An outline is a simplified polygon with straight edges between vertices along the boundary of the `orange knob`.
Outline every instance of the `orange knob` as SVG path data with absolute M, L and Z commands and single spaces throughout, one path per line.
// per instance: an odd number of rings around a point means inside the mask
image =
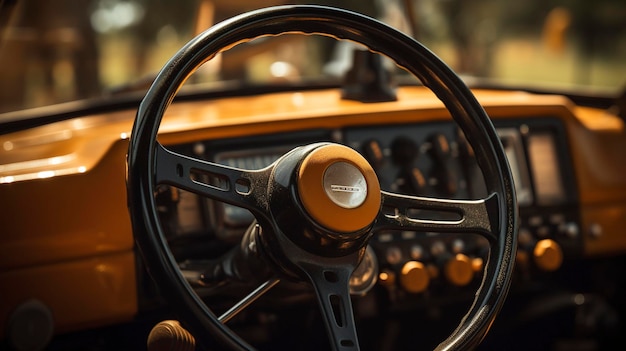
M 402 266 L 400 278 L 400 283 L 405 290 L 412 293 L 418 293 L 423 292 L 427 289 L 429 284 L 430 278 L 428 271 L 426 267 L 423 263 L 416 261 L 409 261 Z
M 560 245 L 551 239 L 544 239 L 537 242 L 533 251 L 534 260 L 537 266 L 541 269 L 545 271 L 553 271 L 557 270 L 561 266 L 563 259 L 563 254 Z
M 453 284 L 457 286 L 464 286 L 471 282 L 474 275 L 474 268 L 471 259 L 467 256 L 463 254 L 456 254 L 453 258 L 446 263 L 445 268 L 445 275 L 448 280 Z

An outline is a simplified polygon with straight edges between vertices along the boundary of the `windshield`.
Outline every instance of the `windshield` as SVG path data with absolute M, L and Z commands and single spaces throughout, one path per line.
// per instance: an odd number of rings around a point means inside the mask
M 252 9 L 287 3 L 278 1 L 144 0 L 20 0 L 1 13 L 2 41 L 0 52 L 0 113 L 88 98 L 96 98 L 131 90 L 144 91 L 160 68 L 185 42 L 221 20 Z M 437 54 L 459 74 L 513 87 L 534 87 L 615 95 L 625 86 L 626 78 L 626 2 L 622 0 L 571 1 L 447 0 L 360 0 L 338 1 L 325 0 L 317 3 L 351 9 L 379 19 L 416 38 Z M 282 84 L 286 82 L 339 81 L 350 64 L 353 44 L 328 38 L 287 35 L 276 38 L 259 39 L 226 52 L 204 66 L 192 79 L 192 84 L 218 84 L 226 81 L 238 84 Z

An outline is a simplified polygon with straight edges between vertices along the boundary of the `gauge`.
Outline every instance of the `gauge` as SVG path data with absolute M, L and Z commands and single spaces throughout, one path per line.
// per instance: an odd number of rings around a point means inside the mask
M 374 251 L 368 244 L 363 258 L 352 274 L 352 275 L 349 281 L 350 291 L 351 294 L 360 296 L 364 295 L 373 287 L 377 280 L 379 269 L 378 261 Z
M 544 205 L 549 205 L 565 201 L 565 193 L 559 169 L 559 165 L 557 151 L 555 141 L 552 134 L 548 132 L 531 133 L 527 138 L 529 157 L 534 182 L 534 186 L 538 203 Z
M 520 132 L 516 129 L 510 128 L 505 128 L 503 129 L 498 129 L 497 131 L 505 151 L 513 178 L 517 197 L 518 204 L 523 205 L 527 205 L 531 204 L 533 200 L 533 196 L 530 184 L 524 149 L 521 140 Z

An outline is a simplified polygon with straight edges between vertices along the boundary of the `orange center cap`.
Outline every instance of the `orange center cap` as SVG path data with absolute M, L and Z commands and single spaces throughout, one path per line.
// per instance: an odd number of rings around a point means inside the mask
M 307 213 L 322 226 L 334 232 L 347 233 L 359 231 L 370 225 L 375 219 L 380 208 L 381 196 L 379 183 L 374 171 L 365 158 L 351 148 L 336 144 L 328 144 L 320 147 L 311 152 L 303 161 L 298 172 L 298 192 Z

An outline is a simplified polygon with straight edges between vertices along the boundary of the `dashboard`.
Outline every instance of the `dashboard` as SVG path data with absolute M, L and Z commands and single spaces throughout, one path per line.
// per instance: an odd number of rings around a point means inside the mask
M 473 150 L 458 127 L 452 122 L 428 122 L 381 126 L 351 126 L 343 128 L 310 130 L 293 133 L 274 134 L 243 138 L 207 140 L 175 145 L 173 151 L 241 169 L 263 169 L 293 148 L 315 142 L 328 141 L 346 145 L 360 152 L 370 163 L 378 176 L 382 189 L 403 194 L 454 199 L 479 199 L 487 196 L 481 171 L 474 157 Z M 551 272 L 560 268 L 563 259 L 581 257 L 583 244 L 575 183 L 573 169 L 567 149 L 568 142 L 563 123 L 556 117 L 547 115 L 536 119 L 520 117 L 495 123 L 506 151 L 514 177 L 522 221 L 519 256 L 529 261 L 519 263 L 529 269 Z M 488 245 L 480 236 L 473 237 L 462 234 L 443 236 L 432 233 L 396 232 L 391 231 L 376 236 L 371 244 L 377 264 L 375 274 L 368 272 L 369 277 L 383 272 L 387 278 L 387 288 L 404 293 L 425 293 L 431 283 L 445 292 L 448 287 L 463 287 L 479 280 L 483 261 L 487 259 Z M 168 227 L 179 229 L 170 234 L 174 241 L 179 236 L 199 236 L 213 234 L 220 240 L 239 242 L 245 231 L 254 221 L 253 215 L 245 209 L 205 199 L 184 190 L 168 188 L 158 204 L 163 208 Z M 406 275 L 415 275 L 416 265 L 427 272 L 418 285 Z
M 82 329 L 134 324 L 156 316 L 163 306 L 136 249 L 126 206 L 125 161 L 135 110 L 124 109 L 90 114 L 0 136 L 0 191 L 3 234 L 0 238 L 0 329 L 4 338 L 10 338 L 12 328 L 25 317 L 20 312 L 25 302 L 34 299 L 43 303 L 38 310 L 55 316 L 50 326 L 55 334 L 79 333 Z M 562 96 L 475 89 L 474 93 L 492 119 L 505 150 L 514 179 L 520 214 L 519 242 L 511 298 L 484 346 L 499 348 L 506 339 L 523 335 L 514 330 L 524 315 L 536 328 L 559 308 L 586 305 L 581 296 L 600 298 L 613 315 L 624 317 L 623 282 L 626 222 L 626 140 L 623 120 L 600 109 L 578 106 Z M 397 101 L 374 103 L 341 100 L 338 90 L 309 90 L 212 99 L 191 99 L 174 103 L 167 111 L 159 132 L 159 141 L 175 152 L 242 169 L 263 169 L 294 147 L 320 141 L 330 141 L 346 145 L 361 153 L 375 170 L 382 189 L 412 195 L 458 199 L 484 199 L 486 187 L 472 148 L 437 98 L 424 87 L 399 87 Z M 413 344 L 416 335 L 410 335 L 405 324 L 424 326 L 418 334 L 428 346 L 429 325 L 446 324 L 448 319 L 458 320 L 480 282 L 489 247 L 481 236 L 388 231 L 372 238 L 363 262 L 349 282 L 365 341 L 383 335 L 371 347 L 383 349 Z M 255 219 L 247 210 L 211 200 L 173 187 L 161 186 L 155 197 L 172 250 L 184 271 L 192 276 L 201 261 L 218 257 L 236 245 Z M 310 298 L 310 290 L 292 286 L 270 293 L 257 312 L 242 317 L 232 326 L 261 344 L 287 322 L 267 312 L 268 306 L 281 306 L 283 315 L 297 314 Z M 216 309 L 229 304 L 229 289 L 218 293 L 198 283 L 198 289 Z M 625 326 L 621 319 L 606 329 L 602 323 L 594 325 L 600 336 Z

